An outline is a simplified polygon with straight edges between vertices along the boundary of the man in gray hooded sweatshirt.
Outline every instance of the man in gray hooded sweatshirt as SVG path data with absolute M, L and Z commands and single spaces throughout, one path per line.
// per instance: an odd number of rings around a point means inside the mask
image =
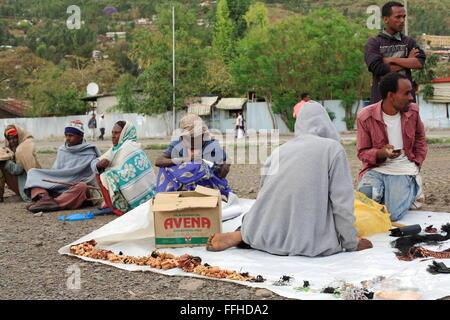
M 357 238 L 357 231 L 354 226 L 354 190 L 345 150 L 339 142 L 340 138 L 325 109 L 317 102 L 311 101 L 304 104 L 300 110 L 296 121 L 295 138 L 275 150 L 265 164 L 261 181 L 260 190 L 255 203 L 244 217 L 240 231 L 213 235 L 209 238 L 207 249 L 211 251 L 220 251 L 244 243 L 252 248 L 279 255 L 325 256 L 344 251 L 362 250 L 373 247 L 369 240 Z

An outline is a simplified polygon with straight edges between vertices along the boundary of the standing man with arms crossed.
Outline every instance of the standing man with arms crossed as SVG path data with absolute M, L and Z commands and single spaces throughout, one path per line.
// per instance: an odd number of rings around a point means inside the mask
M 396 2 L 387 2 L 382 9 L 382 16 L 385 23 L 385 28 L 377 35 L 369 39 L 365 47 L 365 61 L 369 70 L 373 75 L 372 89 L 370 103 L 373 104 L 381 100 L 381 97 L 378 88 L 381 77 L 391 72 L 398 72 L 406 76 L 412 82 L 412 76 L 411 69 L 421 69 L 425 62 L 426 56 L 423 50 L 419 47 L 414 39 L 401 33 L 405 25 L 406 11 L 403 4 Z M 413 91 L 413 101 L 416 102 L 415 94 Z
M 425 134 L 424 126 L 420 118 L 418 106 L 413 101 L 412 93 L 413 89 L 410 81 L 406 76 L 393 71 L 382 78 L 379 87 L 382 100 L 364 108 L 357 115 L 357 156 L 363 163 L 363 168 L 359 175 L 358 191 L 363 193 L 378 203 L 385 204 L 391 216 L 391 221 L 396 221 L 402 218 L 411 207 L 415 200 L 419 189 L 417 176 L 428 151 Z

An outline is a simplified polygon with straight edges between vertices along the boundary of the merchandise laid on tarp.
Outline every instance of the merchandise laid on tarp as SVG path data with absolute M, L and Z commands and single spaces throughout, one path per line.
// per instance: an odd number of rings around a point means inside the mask
M 148 201 L 95 231 L 59 249 L 60 254 L 76 256 L 84 260 L 102 263 L 130 271 L 149 271 L 169 275 L 196 277 L 235 282 L 252 287 L 265 288 L 285 297 L 301 299 L 342 299 L 355 300 L 378 299 L 438 299 L 450 295 L 450 277 L 447 273 L 449 262 L 434 258 L 417 258 L 406 261 L 397 258 L 392 242 L 397 239 L 390 236 L 389 231 L 368 236 L 374 247 L 367 250 L 341 253 L 325 257 L 278 256 L 251 249 L 233 248 L 220 252 L 210 252 L 203 246 L 190 246 L 156 249 L 154 220 L 159 215 L 154 212 L 152 201 Z M 437 252 L 450 247 L 450 242 L 445 235 L 440 235 L 442 227 L 450 221 L 450 213 L 439 212 L 410 211 L 398 223 L 407 226 L 420 225 L 423 231 L 432 224 L 442 241 L 423 245 L 427 251 Z M 222 220 L 222 232 L 235 231 L 241 224 L 243 218 L 255 201 L 251 199 L 235 199 L 230 203 L 221 202 Z M 194 226 L 192 221 L 184 221 L 184 216 L 180 216 L 176 223 Z M 175 211 L 157 211 L 162 215 L 172 215 Z M 234 218 L 224 219 L 228 211 L 232 211 Z M 235 214 L 237 205 L 241 208 L 240 213 Z M 179 203 L 181 197 L 173 195 Z M 196 195 L 208 198 L 208 194 Z
M 195 191 L 163 192 L 158 193 L 153 200 L 152 209 L 154 216 L 155 240 L 156 248 L 195 246 L 205 246 L 209 237 L 213 234 L 221 232 L 221 196 L 220 191 L 200 186 L 197 186 Z

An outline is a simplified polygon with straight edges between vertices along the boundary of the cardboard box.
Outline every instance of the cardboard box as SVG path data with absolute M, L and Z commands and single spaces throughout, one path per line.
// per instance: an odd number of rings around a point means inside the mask
M 206 246 L 208 238 L 215 233 L 220 233 L 222 229 L 221 226 L 221 196 L 220 191 L 200 186 L 197 186 L 195 191 L 163 192 L 157 194 L 153 200 L 152 208 L 154 216 L 155 238 L 156 248 Z

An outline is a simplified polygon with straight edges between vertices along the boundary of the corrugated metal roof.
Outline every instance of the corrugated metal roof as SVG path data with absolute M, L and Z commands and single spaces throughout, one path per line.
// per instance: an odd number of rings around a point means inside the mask
M 244 105 L 247 101 L 247 98 L 222 98 L 219 102 L 216 107 L 219 109 L 234 110 L 242 109 Z
M 188 113 L 191 113 L 196 114 L 200 116 L 210 115 L 211 113 L 211 107 L 210 105 L 206 105 L 199 103 L 193 103 L 188 106 Z
M 196 114 L 200 116 L 210 115 L 211 113 L 211 107 L 217 102 L 218 98 L 218 96 L 214 96 L 208 97 L 210 96 L 206 97 L 197 97 L 189 98 L 185 99 L 185 102 L 187 102 L 188 108 L 188 113 L 192 113 Z
M 0 108 L 5 111 L 10 113 L 18 117 L 25 117 L 26 115 L 27 110 L 30 106 L 30 102 L 28 101 L 17 100 L 7 99 L 0 99 Z
M 201 97 L 201 104 L 207 105 L 211 106 L 216 103 L 219 97 L 217 96 L 210 96 L 212 97 L 207 96 L 205 97 Z
M 443 103 L 450 103 L 450 82 L 436 82 L 438 83 L 433 83 L 434 90 L 434 94 L 432 98 L 433 99 L 429 99 L 430 102 Z

